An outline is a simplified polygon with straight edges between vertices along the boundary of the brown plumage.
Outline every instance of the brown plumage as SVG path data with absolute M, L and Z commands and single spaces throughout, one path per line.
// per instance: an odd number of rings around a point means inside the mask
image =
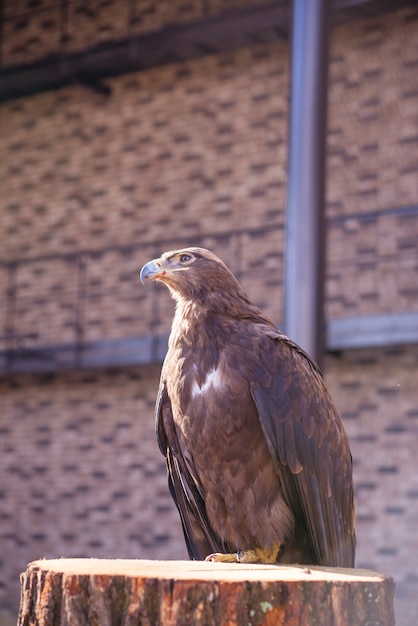
M 230 271 L 213 253 L 200 247 L 167 252 L 141 269 L 141 280 L 152 279 L 166 284 L 177 303 L 169 341 L 169 348 L 162 370 L 156 413 L 157 436 L 160 448 L 167 461 L 170 490 L 179 510 L 190 558 L 226 561 L 304 563 L 346 567 L 354 567 L 355 536 L 353 525 L 354 512 L 351 456 L 347 436 L 318 368 L 302 350 L 282 333 L 260 309 L 251 303 Z

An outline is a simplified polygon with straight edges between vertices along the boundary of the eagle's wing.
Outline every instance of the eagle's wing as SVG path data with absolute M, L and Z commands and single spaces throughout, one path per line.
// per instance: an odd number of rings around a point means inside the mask
M 319 564 L 346 567 L 354 567 L 355 536 L 353 526 L 354 507 L 353 503 L 352 462 L 348 441 L 334 405 L 324 385 L 322 377 L 317 367 L 301 349 L 279 332 L 269 331 L 262 336 L 258 362 L 251 385 L 251 392 L 257 408 L 268 447 L 280 479 L 285 497 L 296 516 L 303 515 Z
M 157 439 L 160 450 L 166 459 L 168 476 L 169 489 L 180 515 L 185 539 L 190 559 L 202 560 L 211 553 L 228 551 L 228 547 L 223 544 L 213 531 L 207 518 L 205 502 L 188 468 L 180 447 L 172 416 L 171 404 L 164 383 L 161 381 L 156 404 L 156 429 Z

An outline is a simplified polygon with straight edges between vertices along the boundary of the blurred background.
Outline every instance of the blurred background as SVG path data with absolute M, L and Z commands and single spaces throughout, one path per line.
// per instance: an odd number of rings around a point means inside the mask
M 1 0 L 0 41 L 0 625 L 15 623 L 19 600 L 19 575 L 29 561 L 43 557 L 186 558 L 180 523 L 167 489 L 164 463 L 154 439 L 154 404 L 174 306 L 164 288 L 142 288 L 137 269 L 166 250 L 193 244 L 210 248 L 230 266 L 252 299 L 282 326 L 284 319 L 284 257 L 288 179 L 292 2 L 285 0 Z M 355 469 L 358 549 L 356 565 L 393 575 L 397 585 L 397 626 L 414 623 L 418 606 L 418 12 L 416 1 L 335 0 L 331 9 L 327 126 L 325 228 L 327 237 L 324 305 L 326 328 L 325 355 L 322 363 L 326 379 L 350 437 Z

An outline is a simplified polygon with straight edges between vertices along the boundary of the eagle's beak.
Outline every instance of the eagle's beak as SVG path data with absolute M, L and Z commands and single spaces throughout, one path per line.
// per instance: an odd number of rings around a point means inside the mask
M 140 272 L 140 278 L 141 282 L 145 285 L 145 279 L 151 279 L 155 278 L 162 273 L 161 266 L 157 264 L 156 260 L 152 260 L 143 266 Z

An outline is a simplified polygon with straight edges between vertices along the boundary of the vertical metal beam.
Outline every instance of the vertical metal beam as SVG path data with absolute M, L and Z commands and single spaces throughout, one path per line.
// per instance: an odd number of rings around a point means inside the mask
M 285 259 L 285 332 L 314 358 L 321 365 L 324 343 L 324 315 L 323 311 L 324 289 L 325 229 L 324 207 L 325 201 L 325 169 L 326 125 L 330 0 L 294 0 L 292 42 L 290 132 L 288 178 L 287 219 Z

